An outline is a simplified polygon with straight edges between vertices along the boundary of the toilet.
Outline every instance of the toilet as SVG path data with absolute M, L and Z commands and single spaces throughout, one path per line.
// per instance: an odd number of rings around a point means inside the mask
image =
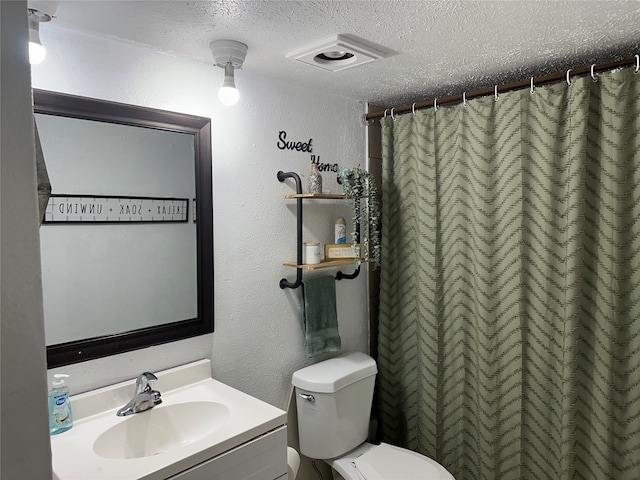
M 291 383 L 295 386 L 300 452 L 307 457 L 325 461 L 334 470 L 334 480 L 455 480 L 453 476 L 439 463 L 421 454 L 387 444 L 374 445 L 365 441 L 368 435 L 370 414 L 377 371 L 376 362 L 368 355 L 358 352 L 350 352 L 294 372 Z

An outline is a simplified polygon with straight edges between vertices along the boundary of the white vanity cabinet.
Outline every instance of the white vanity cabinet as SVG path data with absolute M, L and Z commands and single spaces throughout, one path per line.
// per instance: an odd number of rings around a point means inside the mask
M 169 478 L 172 480 L 287 480 L 286 436 L 286 427 L 281 427 L 196 466 L 186 471 Z

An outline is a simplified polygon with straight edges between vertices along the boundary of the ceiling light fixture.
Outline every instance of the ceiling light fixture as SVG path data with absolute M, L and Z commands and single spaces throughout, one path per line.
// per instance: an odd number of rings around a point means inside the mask
M 46 48 L 41 44 L 39 28 L 40 23 L 49 22 L 54 16 L 58 3 L 57 1 L 30 1 L 28 4 L 29 42 L 29 60 L 30 64 L 39 64 L 46 58 Z
M 235 86 L 234 73 L 235 69 L 241 68 L 244 62 L 248 48 L 244 43 L 231 40 L 216 40 L 210 43 L 210 48 L 214 58 L 215 65 L 224 69 L 225 73 L 224 81 L 222 86 L 218 92 L 218 96 L 222 104 L 229 106 L 234 105 L 239 101 L 239 92 Z

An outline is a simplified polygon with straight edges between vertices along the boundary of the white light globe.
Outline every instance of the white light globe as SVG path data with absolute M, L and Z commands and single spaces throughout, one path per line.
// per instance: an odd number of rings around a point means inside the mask
M 45 59 L 46 55 L 46 50 L 41 44 L 33 42 L 29 42 L 29 60 L 30 64 L 39 64 Z
M 218 94 L 219 99 L 223 105 L 232 106 L 238 102 L 239 98 L 239 91 L 233 87 L 224 86 L 219 89 Z

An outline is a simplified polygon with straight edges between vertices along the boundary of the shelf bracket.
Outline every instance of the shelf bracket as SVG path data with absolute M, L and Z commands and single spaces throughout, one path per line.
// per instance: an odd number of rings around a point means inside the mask
M 336 280 L 349 279 L 353 279 L 357 278 L 360 272 L 360 266 L 357 266 L 353 274 L 345 274 L 341 271 L 338 271 L 336 275 Z
M 302 198 L 297 198 L 297 220 L 296 231 L 297 241 L 296 245 L 297 253 L 296 251 L 297 257 L 296 261 L 298 266 L 302 264 L 302 221 L 303 213 Z M 296 194 L 302 194 L 302 186 L 300 176 L 293 172 L 286 172 L 279 171 L 276 176 L 280 182 L 284 182 L 288 178 L 293 178 L 296 185 Z M 293 283 L 284 278 L 280 280 L 279 285 L 281 289 L 289 288 L 294 289 L 299 287 L 302 283 L 302 269 L 297 267 L 296 279 Z

